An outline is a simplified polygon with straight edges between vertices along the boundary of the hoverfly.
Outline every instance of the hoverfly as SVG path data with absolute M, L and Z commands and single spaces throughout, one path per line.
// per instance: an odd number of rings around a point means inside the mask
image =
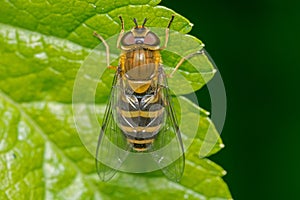
M 162 47 L 160 45 L 160 38 L 153 32 L 145 26 L 147 19 L 145 18 L 143 24 L 139 26 L 136 19 L 133 20 L 135 25 L 130 32 L 125 32 L 123 18 L 119 16 L 121 22 L 122 28 L 117 41 L 117 47 L 122 51 L 114 78 L 110 95 L 104 116 L 100 133 L 96 153 L 96 167 L 100 178 L 104 181 L 110 180 L 126 160 L 126 153 L 120 153 L 117 149 L 121 149 L 122 152 L 132 152 L 141 154 L 146 152 L 151 154 L 153 159 L 169 179 L 176 181 L 180 180 L 184 170 L 184 150 L 180 132 L 174 110 L 172 106 L 170 92 L 167 82 L 167 76 L 164 71 L 160 51 L 167 46 L 169 35 L 169 29 L 175 16 L 173 14 L 165 30 L 165 41 Z M 109 47 L 103 38 L 94 31 L 94 36 L 101 40 L 106 47 L 107 59 L 107 65 L 110 66 L 109 55 Z M 165 146 L 173 139 L 172 148 L 166 151 L 158 151 Z M 174 73 L 184 60 L 190 57 L 185 57 L 179 62 L 170 75 Z M 106 159 L 108 163 L 103 163 L 102 159 Z M 170 160 L 175 161 L 170 163 L 166 164 Z

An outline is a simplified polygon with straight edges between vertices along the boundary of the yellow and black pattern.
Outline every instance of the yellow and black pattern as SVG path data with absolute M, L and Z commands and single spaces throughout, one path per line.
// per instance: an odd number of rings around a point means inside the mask
M 103 121 L 96 151 L 96 165 L 99 176 L 103 181 L 110 180 L 121 167 L 130 153 L 149 153 L 154 162 L 159 166 L 165 175 L 169 178 L 175 181 L 179 181 L 182 175 L 184 167 L 184 154 L 182 141 L 175 114 L 172 107 L 171 98 L 166 76 L 163 69 L 161 55 L 160 40 L 156 34 L 145 27 L 146 18 L 142 26 L 138 26 L 136 20 L 134 21 L 136 25 L 132 30 L 123 34 L 124 25 L 121 17 L 122 29 L 118 41 L 118 45 L 122 52 L 114 79 L 109 99 Z M 169 28 L 174 16 L 172 17 L 167 28 Z
M 128 142 L 132 144 L 134 150 L 141 151 L 146 151 L 150 146 L 163 125 L 165 113 L 164 102 L 162 98 L 159 93 L 155 94 L 135 95 L 137 94 L 127 95 L 122 92 L 123 97 L 119 98 L 118 103 L 116 107 L 117 112 L 117 122 L 121 130 L 128 140 Z
M 158 84 L 159 80 L 159 69 L 161 61 L 160 51 L 142 48 L 139 48 L 124 52 L 121 56 L 119 68 L 120 72 L 119 81 L 120 87 L 120 91 L 117 98 L 116 110 L 117 110 L 115 117 L 120 128 L 128 140 L 127 140 L 132 146 L 133 150 L 140 151 L 145 151 L 149 149 L 160 129 L 164 121 L 164 101 L 160 92 L 160 88 Z

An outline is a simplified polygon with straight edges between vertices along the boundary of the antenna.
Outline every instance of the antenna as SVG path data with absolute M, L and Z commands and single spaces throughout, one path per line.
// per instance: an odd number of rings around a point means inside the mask
M 134 28 L 138 28 L 138 24 L 136 18 L 134 18 L 133 21 L 135 23 L 136 27 Z
M 146 25 L 147 19 L 148 18 L 145 18 L 143 24 L 142 23 L 142 28 L 144 28 L 145 23 Z

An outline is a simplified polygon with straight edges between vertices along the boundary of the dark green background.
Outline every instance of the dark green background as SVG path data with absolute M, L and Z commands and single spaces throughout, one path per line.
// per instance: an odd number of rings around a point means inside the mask
M 195 25 L 191 33 L 202 40 L 216 63 L 223 78 L 227 93 L 228 107 L 225 125 L 222 135 L 226 148 L 211 159 L 223 166 L 229 172 L 224 178 L 228 184 L 234 199 L 242 200 L 267 199 L 300 199 L 300 154 L 300 126 L 299 101 L 300 85 L 298 81 L 300 69 L 299 61 L 300 57 L 300 1 L 291 1 L 265 0 L 247 1 L 229 0 L 225 1 L 215 0 L 187 0 L 181 1 L 165 0 L 161 3 L 186 17 Z M 209 110 L 210 104 L 207 90 L 204 88 L 199 94 L 200 105 Z

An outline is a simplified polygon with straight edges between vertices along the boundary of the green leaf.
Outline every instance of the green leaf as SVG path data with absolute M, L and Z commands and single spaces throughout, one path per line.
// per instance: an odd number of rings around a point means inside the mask
M 77 73 L 86 58 L 100 42 L 92 36 L 94 30 L 100 33 L 104 38 L 108 38 L 120 32 L 120 23 L 118 18 L 121 14 L 125 21 L 125 28 L 130 29 L 132 25 L 131 20 L 134 16 L 141 22 L 145 16 L 149 19 L 146 26 L 153 27 L 165 27 L 174 11 L 157 5 L 160 1 L 156 0 L 100 1 L 59 0 L 43 1 L 1 1 L 0 26 L 0 169 L 0 199 L 127 199 L 131 198 L 140 199 L 172 199 L 232 199 L 226 183 L 220 178 L 226 174 L 221 167 L 204 157 L 217 152 L 224 146 L 206 111 L 203 110 L 184 97 L 177 98 L 184 112 L 176 110 L 177 114 L 183 118 L 201 117 L 195 140 L 190 139 L 189 132 L 191 128 L 188 123 L 182 125 L 184 140 L 193 144 L 187 149 L 185 173 L 180 183 L 171 182 L 160 173 L 138 174 L 132 174 L 118 173 L 114 179 L 107 183 L 100 182 L 96 174 L 93 155 L 83 146 L 82 141 L 77 132 L 73 117 L 74 107 L 85 108 L 83 114 L 86 118 L 85 140 L 96 146 L 98 133 L 94 131 L 92 122 L 89 115 L 94 108 L 83 98 L 72 105 L 72 99 L 74 83 Z M 213 77 L 214 69 L 207 57 L 199 57 L 184 64 L 180 69 L 180 74 L 190 81 L 193 90 L 199 89 Z M 176 49 L 178 45 L 172 37 L 176 39 L 176 32 L 171 32 L 170 39 L 170 49 L 162 52 L 165 66 L 174 66 L 181 56 L 172 52 L 188 53 L 202 46 L 202 42 L 190 36 L 183 36 L 182 41 L 193 39 L 195 46 Z M 104 111 L 114 71 L 106 70 L 101 81 L 98 85 L 95 100 L 95 106 L 100 118 Z M 171 28 L 182 33 L 188 33 L 191 29 L 191 23 L 177 13 Z M 169 81 L 172 88 L 179 82 L 175 77 Z M 191 89 L 186 89 L 182 94 L 189 93 Z M 100 54 L 99 59 L 105 59 L 105 55 Z M 82 90 L 89 86 L 82 84 Z M 201 66 L 197 70 L 192 66 Z

